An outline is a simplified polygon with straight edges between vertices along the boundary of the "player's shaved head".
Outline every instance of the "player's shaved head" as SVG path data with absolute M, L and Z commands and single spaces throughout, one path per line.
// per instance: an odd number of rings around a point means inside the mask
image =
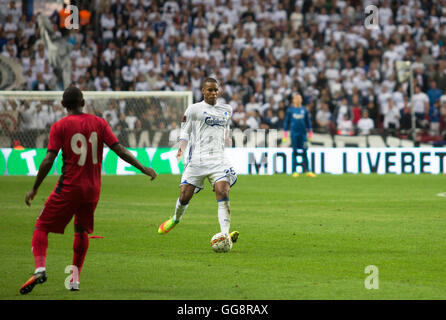
M 207 77 L 203 82 L 202 84 L 202 88 L 205 88 L 206 84 L 209 83 L 214 83 L 218 85 L 218 81 L 215 79 L 211 77 Z
M 82 107 L 84 103 L 83 95 L 80 89 L 73 85 L 71 85 L 64 91 L 63 96 L 62 104 L 65 108 L 70 109 L 75 109 L 79 107 Z

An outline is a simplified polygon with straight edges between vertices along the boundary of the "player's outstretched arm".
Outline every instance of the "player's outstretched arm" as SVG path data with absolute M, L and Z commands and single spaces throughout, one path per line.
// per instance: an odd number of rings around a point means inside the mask
M 155 179 L 157 175 L 155 171 L 151 168 L 143 166 L 133 155 L 133 154 L 119 143 L 115 144 L 111 148 L 119 157 L 128 163 L 132 165 L 142 172 L 142 173 L 147 175 L 151 177 L 151 180 Z
M 25 199 L 25 203 L 29 206 L 31 205 L 31 202 L 37 194 L 38 190 L 39 187 L 49 172 L 57 155 L 57 153 L 53 151 L 48 151 L 45 157 L 39 167 L 39 169 L 36 177 L 35 182 L 31 190 L 26 193 Z

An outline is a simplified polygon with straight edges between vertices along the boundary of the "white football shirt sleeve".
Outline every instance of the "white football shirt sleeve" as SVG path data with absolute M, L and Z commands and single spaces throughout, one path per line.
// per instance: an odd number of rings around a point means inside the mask
M 179 140 L 182 140 L 189 141 L 192 128 L 192 114 L 190 106 L 189 108 L 187 108 L 183 117 L 181 125 L 181 131 Z
M 231 131 L 230 124 L 232 117 L 232 108 L 230 108 L 229 115 L 229 116 L 225 130 L 225 147 L 232 147 L 232 136 Z

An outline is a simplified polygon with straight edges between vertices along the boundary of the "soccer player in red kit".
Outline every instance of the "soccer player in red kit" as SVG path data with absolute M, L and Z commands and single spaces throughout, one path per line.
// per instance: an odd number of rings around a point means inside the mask
M 79 277 L 89 245 L 88 235 L 93 231 L 94 212 L 100 195 L 102 156 L 104 143 L 120 157 L 125 161 L 134 166 L 153 180 L 157 175 L 153 169 L 144 166 L 125 148 L 120 144 L 106 121 L 99 117 L 81 112 L 85 103 L 81 90 L 74 86 L 70 86 L 63 93 L 62 105 L 67 109 L 68 115 L 51 126 L 46 156 L 40 165 L 34 185 L 30 191 L 26 193 L 25 201 L 28 206 L 37 193 L 40 185 L 49 172 L 60 149 L 62 149 L 63 162 L 62 173 L 54 189 L 46 201 L 42 210 L 36 222 L 32 240 L 32 252 L 34 257 L 36 270 L 32 276 L 20 289 L 21 294 L 30 293 L 36 284 L 45 282 L 47 278 L 45 266 L 49 232 L 63 234 L 66 226 L 74 216 L 73 277 L 69 287 L 73 290 L 79 290 Z

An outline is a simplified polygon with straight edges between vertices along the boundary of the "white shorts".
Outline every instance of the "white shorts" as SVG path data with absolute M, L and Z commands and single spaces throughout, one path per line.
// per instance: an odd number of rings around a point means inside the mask
M 199 167 L 187 166 L 182 174 L 180 186 L 184 184 L 189 184 L 195 186 L 195 190 L 194 193 L 198 193 L 200 191 L 204 188 L 204 182 L 207 177 L 214 190 L 215 183 L 219 181 L 227 181 L 231 187 L 236 183 L 237 179 L 237 175 L 232 166 L 224 166 L 205 168 L 207 167 Z

